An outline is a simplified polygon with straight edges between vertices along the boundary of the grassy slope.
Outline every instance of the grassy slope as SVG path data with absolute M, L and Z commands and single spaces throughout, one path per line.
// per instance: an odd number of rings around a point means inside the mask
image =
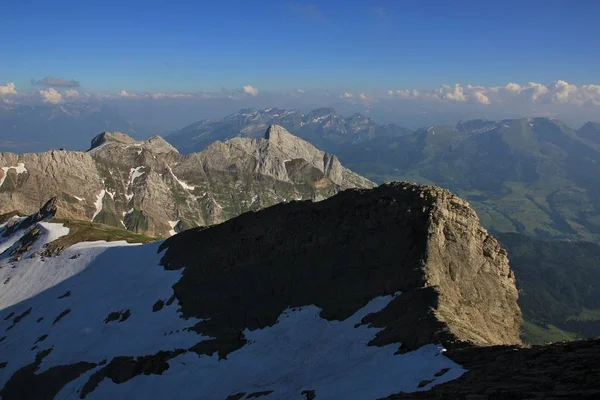
M 123 240 L 129 243 L 150 243 L 159 239 L 144 235 L 102 224 L 83 221 L 59 219 L 54 219 L 49 222 L 60 223 L 69 228 L 69 234 L 58 239 L 52 242 L 48 245 L 48 251 L 50 254 L 80 242 L 104 240 L 105 241 L 118 241 Z
M 526 344 L 543 344 L 551 342 L 576 340 L 581 338 L 576 334 L 571 332 L 567 332 L 560 329 L 553 325 L 548 325 L 545 327 L 537 325 L 525 320 L 523 324 L 521 337 Z
M 535 343 L 579 337 L 593 337 L 600 336 L 600 280 L 600 245 L 595 243 L 543 240 L 524 235 L 512 233 L 496 233 L 502 244 L 508 251 L 508 256 L 517 279 L 517 285 L 520 291 L 519 302 L 527 323 L 524 327 L 526 340 L 531 343 Z

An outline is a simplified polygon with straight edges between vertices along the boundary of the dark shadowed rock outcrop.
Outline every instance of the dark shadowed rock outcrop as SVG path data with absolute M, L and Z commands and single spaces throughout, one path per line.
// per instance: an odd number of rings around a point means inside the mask
M 296 202 L 274 206 L 259 212 L 250 212 L 212 228 L 189 230 L 166 241 L 163 245 L 167 250 L 161 262 L 168 269 L 184 268 L 183 276 L 174 288 L 184 316 L 204 319 L 194 329 L 215 338 L 213 350 L 225 354 L 245 344 L 240 332 L 273 325 L 284 309 L 313 304 L 323 309 L 321 316 L 330 320 L 344 320 L 375 297 L 401 292 L 387 307 L 364 318 L 362 323 L 384 328 L 372 341 L 372 345 L 399 344 L 401 352 L 415 349 L 427 343 L 442 343 L 451 348 L 468 344 L 488 345 L 520 343 L 519 330 L 522 320 L 517 303 L 517 291 L 506 253 L 479 223 L 478 218 L 467 202 L 441 188 L 403 183 L 392 183 L 370 190 L 348 190 L 319 203 Z
M 9 222 L 3 231 L 1 236 L 7 237 L 17 230 L 23 230 L 27 229 L 44 220 L 51 218 L 56 214 L 57 210 L 57 198 L 53 197 L 46 202 L 38 211 L 30 215 L 22 220 L 15 220 L 13 223 Z
M 380 400 L 429 399 L 596 399 L 600 397 L 600 383 L 597 378 L 600 373 L 600 339 L 586 341 L 562 342 L 529 348 L 509 346 L 474 347 L 447 351 L 446 355 L 469 370 L 456 380 L 433 387 L 430 391 L 413 393 L 399 393 Z
M 598 340 L 529 348 L 520 347 L 519 332 L 521 321 L 514 278 L 503 249 L 481 226 L 469 203 L 438 187 L 393 182 L 373 189 L 349 189 L 321 202 L 298 201 L 249 212 L 216 226 L 190 229 L 163 242 L 143 246 L 111 247 L 94 258 L 95 248 L 82 245 L 39 263 L 27 257 L 0 271 L 23 272 L 27 286 L 40 285 L 28 298 L 3 299 L 9 306 L 0 311 L 0 395 L 6 398 L 169 398 L 245 399 L 261 397 L 276 399 L 303 398 L 399 399 L 404 398 L 593 398 L 598 395 Z M 73 274 L 47 288 L 47 281 L 69 264 Z M 1 301 L 9 286 L 0 293 Z

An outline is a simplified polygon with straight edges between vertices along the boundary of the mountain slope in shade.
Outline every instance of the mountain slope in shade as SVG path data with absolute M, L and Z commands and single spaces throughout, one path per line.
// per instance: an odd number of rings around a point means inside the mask
M 0 213 L 17 210 L 30 214 L 50 197 L 57 197 L 59 218 L 88 220 L 155 236 L 166 236 L 191 227 L 216 224 L 247 211 L 260 209 L 280 202 L 305 199 L 322 200 L 342 190 L 353 187 L 374 187 L 373 183 L 344 168 L 335 156 L 321 151 L 277 126 L 271 126 L 263 139 L 238 138 L 225 142 L 215 142 L 202 152 L 183 156 L 162 138 L 155 136 L 141 142 L 120 133 L 104 133 L 94 138 L 89 152 L 56 151 L 19 155 L 0 152 Z
M 370 190 L 347 190 L 321 202 L 292 202 L 245 214 L 214 227 L 192 229 L 159 243 L 140 245 L 80 243 L 51 258 L 25 253 L 18 262 L 3 258 L 2 273 L 9 272 L 22 282 L 4 295 L 0 312 L 0 394 L 5 398 L 166 398 L 249 399 L 261 396 L 274 399 L 339 398 L 381 398 L 401 392 L 425 391 L 461 376 L 466 370 L 446 356 L 443 350 L 475 345 L 517 344 L 520 321 L 515 284 L 504 252 L 482 227 L 466 202 L 439 188 L 392 183 Z M 66 228 L 50 223 L 45 226 L 59 238 Z M 41 248 L 51 238 L 41 235 L 33 245 Z

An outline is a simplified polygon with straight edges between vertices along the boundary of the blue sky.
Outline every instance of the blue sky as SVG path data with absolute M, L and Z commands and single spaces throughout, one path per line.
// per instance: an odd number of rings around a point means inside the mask
M 83 89 L 91 91 L 211 91 L 251 84 L 263 90 L 296 89 L 382 90 L 401 88 L 435 88 L 442 84 L 504 85 L 508 82 L 551 82 L 561 79 L 577 85 L 599 82 L 600 40 L 597 18 L 600 13 L 600 2 L 590 1 L 336 1 L 201 1 L 193 2 L 159 1 L 29 1 L 5 0 L 2 6 L 3 17 L 0 26 L 0 82 L 14 82 L 20 90 L 30 87 L 30 81 L 48 76 L 79 80 Z

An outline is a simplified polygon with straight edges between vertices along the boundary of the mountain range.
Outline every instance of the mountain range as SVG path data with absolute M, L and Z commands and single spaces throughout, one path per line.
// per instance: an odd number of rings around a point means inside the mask
M 191 227 L 213 225 L 250 210 L 257 210 L 281 202 L 308 199 L 318 201 L 350 187 L 374 187 L 373 183 L 343 167 L 336 156 L 322 151 L 275 125 L 268 128 L 261 138 L 236 138 L 223 142 L 214 142 L 201 152 L 183 156 L 172 146 L 157 135 L 141 142 L 121 133 L 103 133 L 94 138 L 89 152 L 82 152 L 58 150 L 42 153 L 28 153 L 21 155 L 0 152 L 0 213 L 19 211 L 23 214 L 31 213 L 51 197 L 58 197 L 59 218 L 92 221 L 152 236 L 165 237 Z
M 599 370 L 600 340 L 580 341 L 527 348 L 520 344 L 580 339 L 600 335 L 600 302 L 597 291 L 600 245 L 572 240 L 595 239 L 598 191 L 593 183 L 600 149 L 600 124 L 588 123 L 576 131 L 551 118 L 494 121 L 478 120 L 462 122 L 453 127 L 433 126 L 412 132 L 395 125 L 381 126 L 357 113 L 346 119 L 331 109 L 319 109 L 307 114 L 277 109 L 243 110 L 220 121 L 203 121 L 167 138 L 185 153 L 158 136 L 141 141 L 119 132 L 96 135 L 87 152 L 59 150 L 29 154 L 0 153 L 0 333 L 0 396 L 4 399 L 23 398 L 194 397 L 226 399 L 277 398 L 461 398 L 492 393 L 545 398 L 559 391 L 569 398 L 600 396 L 600 387 L 587 378 Z M 443 184 L 462 194 L 469 202 L 440 187 L 411 183 L 376 184 L 342 166 L 342 162 L 376 181 L 399 178 Z M 342 157 L 317 149 L 314 142 Z M 556 375 L 556 364 L 569 370 Z
M 589 122 L 576 131 L 555 118 L 514 119 L 497 121 L 477 120 L 461 122 L 454 126 L 432 126 L 413 131 L 394 125 L 378 125 L 372 120 L 359 114 L 344 118 L 331 109 L 317 109 L 307 114 L 277 109 L 242 110 L 219 121 L 201 121 L 165 138 L 183 152 L 202 149 L 208 142 L 236 136 L 252 136 L 267 124 L 277 122 L 294 134 L 338 156 L 344 165 L 377 183 L 395 180 L 405 180 L 447 187 L 470 201 L 481 216 L 484 226 L 496 231 L 525 233 L 544 238 L 600 240 L 600 192 L 596 183 L 600 168 L 600 124 Z
M 220 120 L 203 120 L 187 126 L 182 129 L 167 136 L 167 140 L 183 153 L 199 151 L 215 140 L 225 140 L 235 137 L 256 137 L 271 124 L 281 125 L 298 136 L 320 148 L 327 149 L 327 145 L 343 143 L 357 143 L 364 142 L 376 137 L 404 135 L 412 131 L 397 125 L 377 125 L 373 120 L 358 113 L 353 114 L 349 117 L 344 117 L 331 108 L 319 108 L 306 113 L 295 110 L 286 110 L 275 108 L 267 108 L 262 110 L 252 109 L 243 109 Z

